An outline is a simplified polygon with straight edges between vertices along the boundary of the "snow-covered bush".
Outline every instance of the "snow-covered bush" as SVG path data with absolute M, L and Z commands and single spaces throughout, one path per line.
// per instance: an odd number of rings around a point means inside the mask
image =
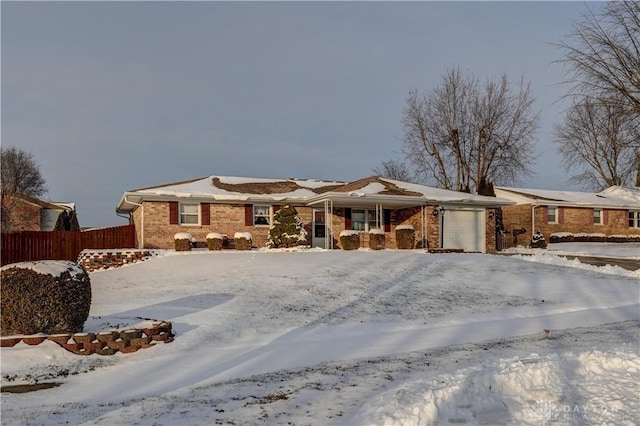
M 359 232 L 351 230 L 344 230 L 340 232 L 339 237 L 340 241 L 340 245 L 343 250 L 355 250 L 359 248 L 360 243 Z
M 573 235 L 574 239 L 573 241 L 576 242 L 605 242 L 606 240 L 606 235 L 601 233 L 577 233 Z
M 415 231 L 412 225 L 400 225 L 396 227 L 396 245 L 398 249 L 413 249 L 415 246 Z
M 48 334 L 81 332 L 88 317 L 91 301 L 91 286 L 88 274 L 80 265 L 69 261 L 43 260 L 45 261 L 25 262 L 7 265 L 1 268 L 1 335 L 44 333 Z
M 194 240 L 190 233 L 181 232 L 174 235 L 174 247 L 176 251 L 191 251 L 192 243 Z
M 373 250 L 381 250 L 385 248 L 385 235 L 383 229 L 374 228 L 369 231 L 369 247 Z
M 547 244 L 544 236 L 542 232 L 538 230 L 533 234 L 530 246 L 532 247 L 530 248 L 546 248 Z
M 221 250 L 224 244 L 224 237 L 222 234 L 218 233 L 209 233 L 206 237 L 208 250 Z
M 574 242 L 574 237 L 572 233 L 566 232 L 558 232 L 556 233 L 552 233 L 550 236 L 550 243 L 570 242 Z
M 236 232 L 234 235 L 234 242 L 236 250 L 251 250 L 253 241 L 251 233 L 247 232 Z
M 286 205 L 275 213 L 273 221 L 269 231 L 269 237 L 266 246 L 269 248 L 287 248 L 302 245 L 308 245 L 308 235 L 299 216 L 297 210 L 292 206 Z

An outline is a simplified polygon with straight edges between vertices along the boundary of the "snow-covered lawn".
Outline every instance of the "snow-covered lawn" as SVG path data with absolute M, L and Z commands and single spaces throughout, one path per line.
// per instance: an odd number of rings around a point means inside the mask
M 547 255 L 509 257 L 474 254 L 427 254 L 422 251 L 333 251 L 311 250 L 295 252 L 169 252 L 140 264 L 91 274 L 93 302 L 86 330 L 131 325 L 142 317 L 173 321 L 176 341 L 127 355 L 79 357 L 64 351 L 50 341 L 34 347 L 22 343 L 2 350 L 2 385 L 52 381 L 63 382 L 57 388 L 22 394 L 2 393 L 2 424 L 138 424 L 151 425 L 198 424 L 544 424 L 637 424 L 640 420 L 639 384 L 640 380 L 640 271 L 631 272 L 617 267 L 598 268 Z M 544 264 L 531 260 L 544 257 Z

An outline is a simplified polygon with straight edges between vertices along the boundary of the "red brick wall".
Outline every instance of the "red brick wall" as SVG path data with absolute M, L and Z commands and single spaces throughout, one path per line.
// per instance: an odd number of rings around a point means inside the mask
M 11 203 L 11 213 L 10 217 L 11 221 L 11 225 L 10 232 L 23 231 L 41 231 L 41 208 L 38 206 L 18 200 Z
M 495 220 L 496 213 L 496 209 L 487 209 L 485 212 L 486 239 L 486 253 L 496 253 L 496 235 L 495 230 L 496 218 Z
M 640 235 L 640 229 L 628 227 L 628 210 L 602 209 L 603 225 L 593 224 L 593 208 L 567 207 L 557 207 L 558 223 L 548 223 L 546 214 L 547 210 L 544 206 L 535 207 L 535 231 L 540 230 L 548 242 L 551 234 L 560 232 L 596 234 L 615 235 Z M 503 222 L 506 230 L 518 229 L 524 227 L 528 232 L 518 237 L 518 244 L 528 245 L 532 237 L 531 204 L 503 207 Z
M 174 247 L 174 235 L 179 232 L 188 232 L 199 242 L 206 243 L 206 235 L 211 232 L 217 232 L 233 237 L 235 232 L 250 232 L 254 238 L 253 247 L 265 247 L 268 238 L 269 226 L 245 226 L 244 212 L 245 204 L 210 204 L 211 225 L 201 226 L 169 225 L 169 208 L 167 202 L 144 202 L 144 247 L 139 247 L 142 240 L 142 208 L 134 210 L 133 216 L 136 229 L 139 248 L 158 248 L 169 249 Z M 391 210 L 391 232 L 385 232 L 385 248 L 396 248 L 395 230 L 398 225 L 412 225 L 415 231 L 416 239 L 416 248 L 422 247 L 422 207 Z M 427 241 L 427 246 L 432 248 L 440 246 L 439 216 L 433 214 L 435 206 L 429 206 L 425 209 L 425 237 Z M 334 208 L 332 219 L 332 232 L 334 236 L 334 248 L 340 248 L 339 237 L 340 232 L 345 229 L 345 208 Z M 490 253 L 495 252 L 495 218 L 490 218 L 487 211 L 486 216 L 486 250 Z M 295 206 L 311 239 L 311 230 L 313 209 L 305 206 Z M 361 247 L 368 247 L 368 234 L 362 233 L 360 243 Z
M 246 226 L 244 216 L 245 204 L 210 204 L 210 225 L 189 225 L 169 224 L 169 202 L 144 202 L 144 247 L 138 248 L 158 248 L 167 249 L 174 248 L 174 235 L 179 232 L 186 232 L 192 235 L 198 242 L 205 243 L 207 233 L 214 232 L 225 234 L 231 239 L 236 232 L 249 232 L 253 235 L 253 247 L 265 247 L 268 237 L 270 227 L 266 225 L 260 226 Z M 312 209 L 304 206 L 295 206 L 309 236 L 311 236 Z M 133 216 L 138 239 L 138 247 L 142 238 L 142 208 L 134 210 Z

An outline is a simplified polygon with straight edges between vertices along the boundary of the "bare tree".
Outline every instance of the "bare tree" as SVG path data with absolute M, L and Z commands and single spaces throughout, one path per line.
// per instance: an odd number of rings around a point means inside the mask
M 569 95 L 579 95 L 604 101 L 616 100 L 640 115 L 640 1 L 616 1 L 606 3 L 600 13 L 594 14 L 590 9 L 582 22 L 574 24 L 573 32 L 569 35 L 568 40 L 558 44 L 565 52 L 561 62 L 568 66 L 571 72 L 568 83 L 573 87 Z M 621 97 L 613 97 L 613 93 L 619 93 Z
M 375 175 L 401 181 L 410 182 L 415 182 L 415 176 L 410 170 L 406 163 L 398 159 L 391 159 L 386 161 L 382 161 L 379 166 L 376 167 L 372 170 Z
M 538 126 L 539 114 L 533 110 L 533 99 L 529 86 L 521 79 L 515 89 L 505 74 L 482 84 L 476 77 L 463 75 L 458 67 L 445 71 L 442 84 L 423 96 L 415 90 L 410 92 L 403 111 L 404 151 L 407 158 L 421 176 L 422 180 L 430 181 L 443 188 L 459 190 L 476 191 L 481 180 L 504 184 L 515 182 L 530 175 L 534 148 L 533 136 Z
M 640 97 L 640 3 L 635 1 L 607 2 L 597 14 L 589 10 L 583 21 L 575 24 L 567 40 L 557 45 L 565 52 L 560 62 L 568 66 L 570 71 L 568 97 L 573 97 L 573 105 L 568 112 L 563 125 L 556 127 L 556 140 L 568 168 L 577 172 L 571 179 L 575 183 L 581 183 L 591 188 L 632 183 L 632 174 L 636 174 L 636 185 L 640 185 Z M 581 136 L 573 140 L 568 139 L 568 135 Z M 582 129 L 578 126 L 592 124 Z
M 638 160 L 636 144 L 640 122 L 635 115 L 625 110 L 621 103 L 612 100 L 608 102 L 584 98 L 579 103 L 575 103 L 568 111 L 563 124 L 554 126 L 555 139 L 566 170 L 575 173 L 571 176 L 570 183 L 579 184 L 594 190 L 601 190 L 610 186 L 631 184 Z
M 1 164 L 0 175 L 0 192 L 2 223 L 2 231 L 7 232 L 11 230 L 12 224 L 12 216 L 16 215 L 15 207 L 18 200 L 21 195 L 39 197 L 47 192 L 46 183 L 40 172 L 39 166 L 34 159 L 32 154 L 14 147 L 6 148 L 2 147 L 0 150 L 0 160 Z

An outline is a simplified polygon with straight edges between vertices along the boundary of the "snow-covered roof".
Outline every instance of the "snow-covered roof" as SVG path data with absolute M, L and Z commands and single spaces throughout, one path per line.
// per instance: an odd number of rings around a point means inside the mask
M 407 205 L 418 205 L 425 202 L 481 205 L 486 206 L 496 206 L 514 204 L 508 200 L 441 189 L 373 176 L 350 182 L 331 181 L 308 179 L 273 179 L 223 176 L 210 176 L 202 178 L 133 190 L 125 192 L 115 211 L 121 213 L 131 211 L 144 200 L 153 201 L 188 199 L 215 202 L 269 202 L 280 203 L 287 202 L 308 203 L 312 204 L 327 199 L 346 202 L 358 197 L 361 202 L 384 203 L 393 203 Z
M 540 204 L 572 205 L 590 207 L 640 208 L 640 192 L 630 188 L 616 187 L 612 187 L 598 193 L 573 191 L 566 191 L 535 189 L 501 187 L 495 187 L 496 194 L 500 197 L 511 199 L 519 204 L 529 203 Z
M 143 200 L 179 199 L 183 198 L 211 200 L 212 202 L 261 200 L 265 201 L 282 202 L 303 201 L 319 193 L 344 185 L 344 182 L 304 179 L 274 179 L 222 176 L 209 176 L 196 179 L 131 190 L 126 192 L 121 199 L 116 209 L 118 212 L 134 210 L 135 206 Z
M 346 202 L 356 197 L 360 198 L 362 203 L 367 199 L 371 202 L 377 202 L 400 205 L 417 205 L 423 203 L 446 204 L 459 204 L 485 206 L 502 206 L 514 204 L 511 201 L 495 197 L 491 197 L 449 190 L 375 176 L 371 176 L 348 184 L 332 191 L 314 197 L 311 202 L 327 199 L 331 199 Z
M 640 188 L 636 187 L 636 188 L 617 186 L 612 186 L 600 192 L 600 194 L 609 197 L 613 197 L 618 198 L 627 199 L 640 205 Z

